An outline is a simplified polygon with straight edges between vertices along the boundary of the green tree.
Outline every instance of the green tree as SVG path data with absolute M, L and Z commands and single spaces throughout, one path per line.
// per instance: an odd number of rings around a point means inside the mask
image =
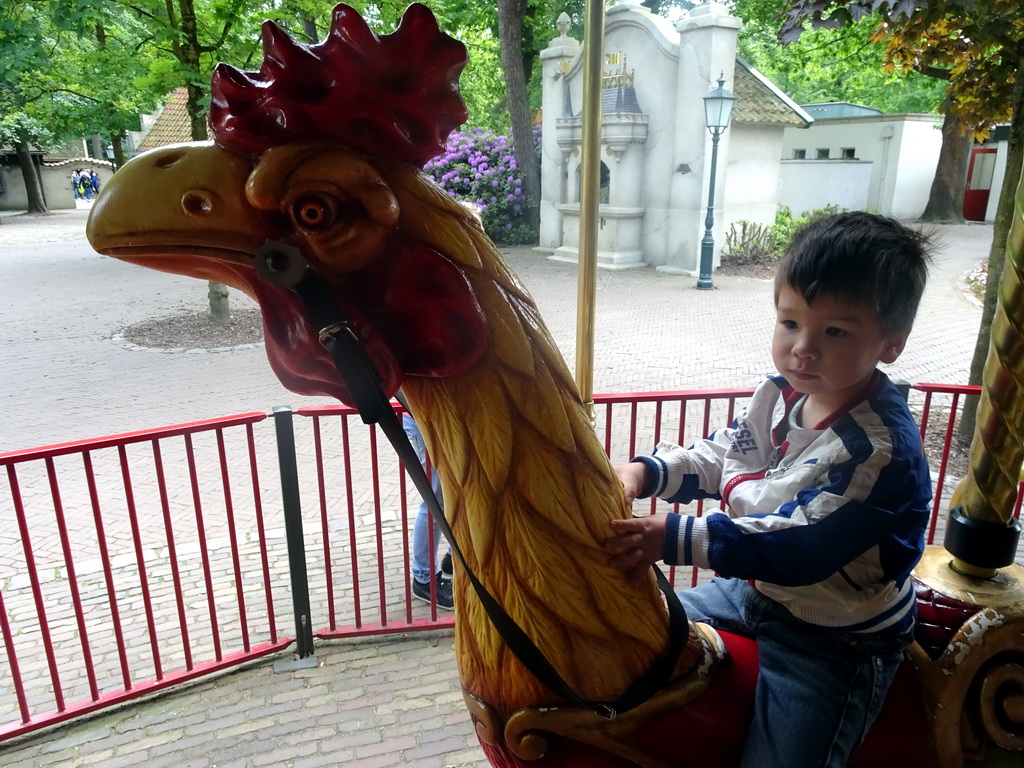
M 881 18 L 877 15 L 870 15 L 840 27 L 807 30 L 783 50 L 778 38 L 778 29 L 790 4 L 785 0 L 734 0 L 733 11 L 743 22 L 738 41 L 738 53 L 797 102 L 803 104 L 833 101 L 846 101 L 872 107 L 890 113 L 931 113 L 937 110 L 943 99 L 942 85 L 918 72 L 886 67 L 886 46 L 875 38 Z
M 138 127 L 138 113 L 151 110 L 159 93 L 138 88 L 136 78 L 145 72 L 146 60 L 135 50 L 145 30 L 129 11 L 114 4 L 103 5 L 97 0 L 49 0 L 45 2 L 11 1 L 0 11 L 0 54 L 6 65 L 0 73 L 0 109 L 9 116 L 17 114 L 44 126 L 49 137 L 59 140 L 101 133 L 110 135 L 118 162 L 122 157 L 120 139 L 126 129 Z M 34 199 L 35 191 L 26 181 L 30 197 L 29 210 L 38 210 L 43 201 Z M 26 176 L 30 169 L 22 162 L 22 173 Z
M 48 213 L 37 171 L 32 161 L 31 146 L 52 140 L 54 133 L 32 114 L 34 103 L 38 98 L 26 82 L 30 74 L 49 65 L 43 19 L 38 8 L 22 3 L 4 6 L 0 19 L 0 54 L 5 64 L 0 70 L 0 132 L 0 143 L 12 146 L 17 154 L 28 198 L 28 213 Z
M 52 139 L 52 135 L 42 123 L 22 113 L 18 113 L 0 118 L 0 145 L 8 144 L 14 147 L 22 173 L 28 200 L 28 214 L 47 214 L 48 210 L 42 192 L 41 181 L 36 167 L 32 160 L 31 147 L 48 144 Z

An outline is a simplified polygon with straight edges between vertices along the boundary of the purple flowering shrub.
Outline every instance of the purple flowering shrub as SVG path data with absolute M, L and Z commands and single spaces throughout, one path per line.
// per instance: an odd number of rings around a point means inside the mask
M 492 240 L 506 244 L 535 243 L 537 234 L 528 224 L 526 211 L 528 203 L 523 187 L 522 176 L 515 160 L 511 138 L 480 128 L 474 128 L 452 134 L 448 140 L 445 152 L 427 163 L 424 169 L 451 196 L 473 206 L 479 211 L 485 231 Z M 536 146 L 539 155 L 540 129 L 538 125 L 534 131 Z

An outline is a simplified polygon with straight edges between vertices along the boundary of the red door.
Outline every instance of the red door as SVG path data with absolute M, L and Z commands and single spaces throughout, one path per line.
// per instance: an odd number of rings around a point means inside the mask
M 991 188 L 995 165 L 996 155 L 996 149 L 975 148 L 972 152 L 969 166 L 967 184 L 963 205 L 963 216 L 970 221 L 984 221 Z

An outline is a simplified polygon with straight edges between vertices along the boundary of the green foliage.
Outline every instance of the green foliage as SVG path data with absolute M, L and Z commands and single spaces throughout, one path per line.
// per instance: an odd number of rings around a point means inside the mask
M 734 223 L 726 234 L 725 242 L 722 249 L 722 264 L 738 266 L 772 266 L 781 259 L 794 233 L 799 229 L 809 223 L 841 211 L 839 207 L 830 205 L 795 217 L 788 206 L 780 205 L 777 210 L 774 223 L 769 226 L 743 220 Z
M 915 71 L 946 82 L 950 111 L 976 139 L 986 138 L 990 125 L 1011 119 L 1014 84 L 1024 52 L 1024 18 L 1021 14 L 1019 0 L 850 0 L 792 0 L 780 32 L 780 40 L 791 42 L 808 34 L 807 29 L 832 28 L 852 28 L 861 23 L 866 14 L 878 21 L 872 41 L 885 47 L 885 67 L 893 73 Z
M 833 205 L 826 206 L 822 208 L 803 212 L 799 217 L 794 217 L 790 208 L 784 205 L 780 205 L 777 210 L 774 224 L 772 228 L 776 234 L 783 249 L 787 247 L 794 233 L 804 226 L 819 219 L 842 212 L 840 207 Z
M 139 90 L 136 81 L 146 68 L 148 57 L 138 50 L 139 41 L 146 32 L 137 15 L 109 0 L 49 0 L 45 2 L 11 0 L 0 14 L 0 56 L 5 62 L 0 108 L 25 114 L 44 123 L 57 139 L 138 128 L 138 113 L 151 109 L 160 94 Z
M 886 67 L 886 44 L 874 38 L 882 17 L 877 14 L 868 14 L 839 28 L 824 28 L 804 31 L 800 38 L 783 48 L 776 36 L 790 3 L 785 0 L 733 0 L 733 10 L 745 23 L 739 34 L 738 48 L 740 55 L 800 104 L 843 101 L 869 106 L 890 113 L 933 113 L 939 110 L 943 97 L 943 84 L 918 72 Z
M 457 29 L 448 33 L 466 43 L 469 55 L 469 62 L 460 79 L 460 89 L 469 114 L 467 125 L 501 133 L 509 133 L 509 116 L 505 102 L 505 85 L 500 62 L 499 42 L 496 34 L 486 27 L 473 29 Z
M 54 137 L 51 131 L 40 121 L 21 113 L 0 116 L 0 145 L 7 144 L 14 146 L 28 144 L 45 147 L 53 143 Z

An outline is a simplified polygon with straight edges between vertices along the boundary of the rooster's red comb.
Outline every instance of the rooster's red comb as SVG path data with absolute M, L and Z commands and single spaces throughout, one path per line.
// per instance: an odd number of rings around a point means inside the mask
M 316 139 L 337 142 L 368 153 L 395 157 L 421 166 L 443 151 L 448 134 L 468 118 L 458 87 L 458 78 L 467 61 L 465 45 L 440 31 L 432 11 L 420 4 L 410 5 L 396 30 L 390 35 L 376 36 L 353 8 L 343 4 L 334 9 L 331 31 L 323 42 L 309 46 L 296 42 L 270 20 L 263 24 L 264 59 L 259 72 L 245 72 L 222 63 L 213 74 L 210 122 L 216 142 L 229 149 L 255 154 L 284 143 Z

